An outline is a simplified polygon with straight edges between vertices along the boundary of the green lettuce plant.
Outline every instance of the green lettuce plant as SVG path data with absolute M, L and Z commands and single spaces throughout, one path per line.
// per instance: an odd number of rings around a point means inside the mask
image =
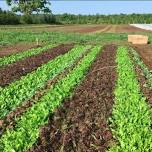
M 15 54 L 7 57 L 8 56 L 0 58 L 0 67 L 6 65 L 10 64 L 17 61 L 31 56 L 36 55 L 43 52 L 49 50 L 47 49 L 52 48 L 56 46 L 55 44 L 49 44 L 51 45 L 47 45 L 43 47 L 30 49 L 26 51 Z
M 64 69 L 73 64 L 76 59 L 84 53 L 87 49 L 91 47 L 90 45 L 86 46 L 83 46 L 79 45 L 77 46 L 67 53 L 59 56 L 38 68 L 37 70 L 30 73 L 25 76 L 21 77 L 21 79 L 12 83 L 8 86 L 3 89 L 1 89 L 0 94 L 0 119 L 1 119 L 7 115 L 8 113 L 14 109 L 23 102 L 25 101 L 25 102 L 35 94 L 37 90 L 45 86 L 45 84 L 48 80 L 52 79 L 58 74 L 64 70 Z
M 112 147 L 107 151 L 111 152 L 150 152 L 152 149 L 152 144 L 151 115 L 151 111 L 148 105 L 147 105 L 145 97 L 143 97 L 143 95 L 140 90 L 140 86 L 139 84 L 135 73 L 133 64 L 128 54 L 128 49 L 125 47 L 119 47 L 117 51 L 116 64 L 117 62 L 117 76 L 118 76 L 115 90 L 114 95 L 115 93 L 115 103 L 113 107 L 113 109 L 112 116 L 110 120 L 112 124 L 111 127 L 114 137 L 117 141 L 118 143 Z

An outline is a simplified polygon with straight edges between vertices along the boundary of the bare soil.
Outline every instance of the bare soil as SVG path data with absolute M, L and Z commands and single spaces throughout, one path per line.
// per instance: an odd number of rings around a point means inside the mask
M 0 57 L 8 56 L 14 54 L 28 50 L 29 49 L 35 48 L 39 47 L 35 45 L 37 44 L 28 44 L 30 43 L 26 44 L 20 44 L 22 43 L 13 45 L 5 46 L 0 46 Z
M 142 70 L 139 66 L 135 64 L 135 69 L 137 74 L 138 80 L 140 84 L 141 90 L 144 94 L 145 98 L 146 96 L 147 102 L 148 104 L 149 102 L 149 104 L 152 108 L 152 89 L 149 88 L 147 84 L 148 84 L 148 80 L 146 78 L 143 74 Z
M 90 25 L 84 24 L 82 25 L 57 25 L 51 26 L 53 25 L 35 26 L 15 27 L 5 28 L 4 26 L 3 30 L 7 29 L 13 31 L 17 31 L 15 30 L 22 31 L 30 31 L 34 32 L 51 31 L 66 32 L 70 32 L 87 33 L 91 33 L 96 32 L 100 33 L 100 32 L 117 33 L 115 32 L 122 33 L 126 33 L 143 32 L 150 32 L 152 31 L 142 29 L 128 25 L 118 25 L 102 24 L 92 24 Z
M 148 44 L 146 45 L 132 45 L 132 46 L 138 53 L 142 59 L 144 63 L 144 64 L 148 66 L 151 71 L 152 69 L 152 44 Z
M 141 29 L 133 26 L 127 25 L 116 25 L 115 32 L 122 33 L 127 33 L 140 32 L 148 32 L 148 30 Z
M 62 54 L 64 54 L 69 51 L 69 50 L 73 48 L 74 44 L 62 44 L 58 46 L 50 49 L 46 51 L 36 55 L 26 58 L 22 60 L 20 60 L 12 64 L 4 66 L 5 67 L 0 68 L 0 86 L 3 87 L 7 85 L 16 80 L 20 79 L 20 77 L 26 75 L 26 74 L 31 72 L 35 70 L 40 66 L 43 64 L 44 64 L 58 56 Z
M 50 116 L 49 122 L 46 126 L 42 127 L 40 133 L 40 137 L 35 145 L 28 152 L 57 152 L 61 151 L 68 152 L 102 152 L 106 150 L 110 146 L 114 143 L 114 138 L 113 140 L 112 134 L 108 127 L 108 119 L 112 112 L 112 108 L 114 100 L 114 96 L 113 91 L 115 87 L 115 83 L 116 75 L 115 66 L 116 45 L 108 45 L 104 47 L 104 51 L 99 54 L 96 60 L 92 65 L 86 77 L 79 86 L 75 89 L 74 94 L 70 99 L 66 99 L 61 107 L 57 108 L 53 115 L 54 116 Z
M 146 30 L 135 27 L 128 25 L 112 25 L 100 24 L 98 25 L 69 25 L 61 27 L 54 28 L 51 30 L 60 31 L 74 32 L 83 33 L 95 33 L 93 32 L 102 33 L 130 33 L 145 32 L 143 33 L 148 32 L 152 32 L 147 30 Z
M 105 29 L 102 29 L 104 30 L 100 32 L 107 33 L 129 33 L 144 32 L 149 32 L 149 31 L 135 27 L 128 25 L 107 25 Z
M 140 83 L 141 91 L 143 92 L 145 97 L 146 97 L 147 101 L 152 108 L 152 89 L 149 88 L 148 83 L 148 79 L 144 76 L 143 71 L 135 62 L 136 61 L 133 61 L 135 68 L 135 69 L 139 83 Z M 144 65 L 145 63 L 151 70 L 152 68 L 151 64 L 152 65 L 152 64 L 150 58 L 152 59 L 152 55 L 151 51 L 150 51 L 152 47 L 152 45 L 139 45 L 137 46 L 138 45 L 134 46 L 135 49 L 139 54 L 141 58 L 144 61 Z M 132 56 L 131 57 L 132 59 Z
M 83 33 L 89 33 L 96 32 L 100 30 L 102 30 L 107 26 L 105 25 L 100 25 L 100 26 L 86 27 L 81 28 L 83 29 L 74 30 L 74 32 Z

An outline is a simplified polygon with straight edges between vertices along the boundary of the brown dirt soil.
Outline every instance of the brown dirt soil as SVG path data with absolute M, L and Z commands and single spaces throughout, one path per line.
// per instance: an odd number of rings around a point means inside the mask
M 116 25 L 115 32 L 122 33 L 126 33 L 139 32 L 148 32 L 148 30 L 141 29 L 133 26 L 127 25 Z
M 68 32 L 81 33 L 89 33 L 96 32 L 100 30 L 102 30 L 107 26 L 105 25 L 65 25 L 67 26 L 59 27 L 52 29 L 51 30 L 55 31 L 59 31 L 66 32 L 64 31 Z
M 143 71 L 140 67 L 140 65 L 139 67 L 133 59 L 132 55 L 130 53 L 130 56 L 134 64 L 135 69 L 137 76 L 138 80 L 140 84 L 141 91 L 143 92 L 145 97 L 146 97 L 147 101 L 150 105 L 152 108 L 152 89 L 149 88 L 148 83 L 148 79 L 144 76 Z
M 24 113 L 34 104 L 46 93 L 51 86 L 55 85 L 56 82 L 67 75 L 80 61 L 88 52 L 90 52 L 91 49 L 88 49 L 77 59 L 76 60 L 74 63 L 59 74 L 54 78 L 50 80 L 47 81 L 45 86 L 42 88 L 38 89 L 32 98 L 25 102 L 24 102 L 18 106 L 15 110 L 11 111 L 5 118 L 0 120 L 0 136 L 5 132 L 7 128 L 13 128 L 13 127 L 16 123 L 16 118 L 20 118 L 20 116 Z
M 105 25 L 99 25 L 101 26 L 88 27 L 83 28 L 85 27 L 81 28 L 83 29 L 74 30 L 73 32 L 84 33 L 89 33 L 96 32 L 105 28 L 107 26 Z
M 0 46 L 0 57 L 8 56 L 16 53 L 25 51 L 32 48 L 37 48 L 36 44 L 14 44 L 16 45 L 4 46 Z
M 145 96 L 147 100 L 147 101 L 150 105 L 152 108 L 152 89 L 148 88 L 148 84 L 147 86 L 148 82 L 148 81 L 144 76 L 142 70 L 139 66 L 135 65 L 135 69 L 138 77 L 138 82 L 139 80 L 141 89 Z M 146 83 L 146 87 L 145 85 Z
M 30 31 L 34 32 L 47 31 L 51 31 L 66 32 L 70 32 L 87 33 L 96 32 L 100 33 L 100 32 L 117 33 L 115 32 L 120 33 L 127 33 L 144 32 L 150 32 L 152 31 L 142 29 L 128 25 L 116 25 L 97 24 L 87 25 L 83 24 L 85 25 L 67 25 L 51 26 L 38 26 L 34 27 L 34 26 L 25 27 L 9 28 L 11 29 L 7 28 L 12 31 L 13 31 L 17 29 L 17 30 L 22 31 Z M 5 31 L 5 28 L 4 29 Z
M 102 25 L 98 24 L 100 25 L 85 25 L 87 26 L 83 25 L 69 25 L 57 28 L 53 28 L 52 30 L 59 31 L 76 32 L 81 33 L 90 33 L 92 32 L 103 33 L 101 32 L 106 33 L 128 33 L 143 32 L 152 32 L 147 30 L 146 30 L 135 27 L 128 25 L 110 25 L 100 24 Z
M 73 97 L 64 101 L 62 106 L 56 109 L 53 116 L 50 116 L 49 124 L 41 128 L 40 135 L 38 142 L 34 147 L 29 150 L 29 152 L 57 152 L 61 151 L 68 152 L 102 152 L 106 150 L 110 146 L 114 143 L 112 136 L 112 134 L 109 129 L 107 123 L 108 119 L 111 114 L 114 100 L 114 96 L 113 92 L 115 85 L 116 74 L 115 67 L 115 63 L 116 45 L 108 45 L 104 47 L 103 52 L 99 54 L 96 60 L 92 65 L 86 77 L 82 82 L 76 89 L 74 93 Z
M 144 63 L 144 64 L 148 66 L 151 71 L 152 69 L 152 44 L 147 44 L 149 45 L 132 45 L 132 46 L 138 53 L 142 59 Z
M 106 33 L 127 33 L 142 32 L 149 32 L 149 31 L 135 27 L 128 25 L 108 25 L 102 30 L 101 31 L 101 32 Z
M 69 51 L 69 50 L 73 48 L 74 44 L 62 44 L 58 46 L 50 49 L 49 50 L 33 56 L 26 58 L 22 60 L 20 60 L 12 64 L 4 66 L 5 67 L 0 68 L 0 86 L 3 87 L 16 80 L 20 79 L 20 77 L 26 75 L 26 74 L 31 72 L 35 70 L 40 66 L 43 64 L 44 64 L 53 59 L 59 55 L 64 54 Z

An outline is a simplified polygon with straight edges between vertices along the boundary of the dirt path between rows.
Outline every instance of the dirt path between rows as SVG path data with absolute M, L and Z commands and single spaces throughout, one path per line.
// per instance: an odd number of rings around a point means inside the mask
M 149 45 L 132 45 L 133 48 L 137 51 L 144 63 L 144 64 L 148 66 L 151 71 L 152 69 L 152 44 L 147 44 Z
M 143 92 L 145 97 L 146 97 L 147 101 L 147 104 L 148 102 L 151 107 L 152 107 L 152 89 L 149 88 L 148 83 L 149 83 L 147 78 L 144 76 L 143 71 L 140 66 L 139 67 L 133 59 L 133 57 L 131 53 L 130 56 L 134 64 L 135 69 L 137 76 L 138 80 L 140 84 L 141 91 Z
M 64 54 L 69 51 L 69 50 L 73 48 L 74 44 L 62 44 L 58 46 L 50 49 L 49 50 L 33 56 L 31 56 L 22 60 L 20 60 L 14 63 L 1 68 L 0 69 L 0 86 L 3 87 L 16 80 L 20 79 L 20 77 L 26 75 L 26 74 L 31 72 L 35 70 L 40 66 L 44 64 L 58 56 L 62 54 Z
M 146 78 L 143 74 L 142 70 L 138 65 L 134 64 L 135 66 L 135 70 L 137 74 L 138 80 L 140 84 L 141 91 L 143 92 L 145 97 L 146 97 L 147 101 L 148 104 L 149 102 L 149 104 L 152 108 L 152 89 L 149 88 L 147 84 L 148 84 L 148 80 Z M 145 85 L 146 83 L 146 87 Z
M 40 133 L 40 137 L 37 144 L 28 152 L 61 152 L 59 151 L 68 152 L 100 152 L 104 151 L 114 142 L 112 137 L 112 133 L 109 131 L 107 123 L 108 119 L 112 112 L 112 109 L 114 97 L 113 91 L 115 86 L 116 73 L 115 68 L 115 62 L 116 46 L 112 45 L 104 46 L 104 51 L 98 55 L 97 59 L 92 65 L 86 77 L 80 85 L 75 89 L 73 97 L 64 101 L 62 106 L 55 111 L 54 115 L 50 117 L 49 123 L 41 129 Z
M 33 48 L 35 48 L 39 47 L 35 45 L 37 44 L 17 44 L 13 45 L 5 46 L 0 46 L 0 57 L 8 56 L 13 54 L 25 51 Z

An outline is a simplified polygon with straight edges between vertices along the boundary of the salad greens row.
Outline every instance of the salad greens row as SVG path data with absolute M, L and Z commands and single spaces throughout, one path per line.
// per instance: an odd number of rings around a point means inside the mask
M 47 45 L 43 47 L 29 49 L 29 50 L 17 53 L 18 54 L 13 54 L 13 55 L 0 58 L 0 67 L 6 65 L 10 64 L 17 61 L 31 56 L 36 55 L 42 52 L 47 51 L 47 50 L 56 46 L 55 44 L 49 44 L 51 45 Z
M 130 51 L 133 56 L 133 59 L 137 65 L 141 68 L 144 75 L 147 79 L 148 81 L 148 85 L 151 90 L 152 88 L 152 74 L 150 70 L 148 68 L 144 63 L 137 52 L 133 49 L 131 47 Z
M 70 94 L 71 96 L 71 90 L 73 90 L 75 86 L 79 84 L 82 79 L 83 78 L 84 78 L 86 72 L 100 51 L 101 46 L 96 46 L 85 56 L 84 56 L 82 60 L 80 60 L 79 64 L 75 66 L 73 70 L 68 73 L 65 77 L 61 79 L 53 86 L 52 86 L 44 96 L 40 98 L 39 102 L 38 102 L 31 107 L 17 122 L 16 126 L 12 129 L 8 129 L 2 137 L 0 143 L 0 151 L 5 152 L 16 152 L 14 151 L 20 152 L 24 151 L 31 147 L 36 141 L 39 135 L 39 127 L 46 124 L 48 120 L 49 113 L 52 113 L 56 107 L 60 105 L 64 98 L 69 96 Z
M 124 47 L 119 47 L 117 51 L 117 56 L 116 60 L 117 64 L 117 68 L 118 78 L 115 91 L 115 104 L 113 108 L 112 116 L 111 120 L 112 124 L 112 130 L 114 137 L 118 140 L 118 144 L 112 147 L 109 151 L 110 152 L 150 152 L 152 149 L 152 138 L 151 121 L 150 114 L 151 116 L 151 111 L 147 104 L 145 100 L 146 100 L 142 93 L 140 91 L 140 86 L 136 77 L 133 64 L 130 58 L 128 53 L 128 49 Z
M 52 79 L 66 68 L 73 64 L 76 59 L 80 56 L 88 49 L 91 47 L 90 45 L 86 46 L 78 45 L 70 51 L 63 55 L 61 55 L 52 60 L 38 68 L 37 70 L 27 74 L 26 76 L 22 76 L 20 80 L 16 81 L 8 86 L 4 88 L 0 88 L 0 119 L 1 119 L 6 116 L 9 112 L 16 108 L 19 104 L 26 100 L 27 100 L 33 96 L 39 88 L 40 88 L 44 87 L 46 82 L 50 79 Z

